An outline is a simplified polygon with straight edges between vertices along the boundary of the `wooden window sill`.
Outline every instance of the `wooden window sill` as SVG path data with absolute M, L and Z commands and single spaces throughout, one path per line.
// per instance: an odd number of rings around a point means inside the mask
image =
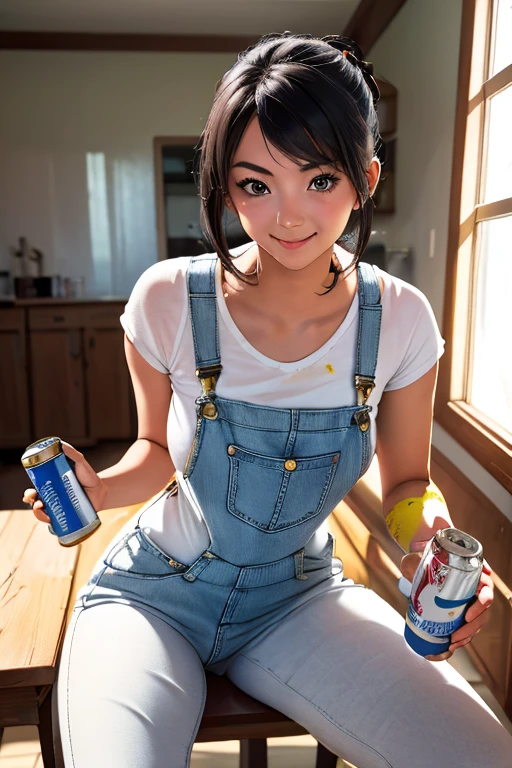
M 478 410 L 464 401 L 454 400 L 442 403 L 438 401 L 435 411 L 435 420 L 459 443 L 496 479 L 512 494 L 512 443 L 510 439 L 510 433 L 498 423 L 484 415 Z

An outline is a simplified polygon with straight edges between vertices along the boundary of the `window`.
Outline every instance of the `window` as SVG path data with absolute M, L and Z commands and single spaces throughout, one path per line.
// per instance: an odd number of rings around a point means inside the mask
M 512 493 L 512 44 L 512 0 L 464 0 L 463 9 L 450 210 L 444 321 L 446 352 L 441 361 L 435 413 L 436 420 Z

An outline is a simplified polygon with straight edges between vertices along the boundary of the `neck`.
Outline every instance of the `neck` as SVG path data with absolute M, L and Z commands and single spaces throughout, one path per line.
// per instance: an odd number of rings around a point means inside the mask
M 340 248 L 338 253 L 334 247 L 329 249 L 315 259 L 312 263 L 300 270 L 290 270 L 283 266 L 266 251 L 255 243 L 241 258 L 237 267 L 246 274 L 258 271 L 258 285 L 243 285 L 243 299 L 255 312 L 270 313 L 284 320 L 288 319 L 296 323 L 298 307 L 303 318 L 311 318 L 331 306 L 328 298 L 321 295 L 333 284 L 334 274 L 328 270 L 334 255 L 334 261 L 337 267 L 342 259 Z M 338 293 L 343 290 L 344 278 L 341 274 L 337 285 L 332 294 Z M 335 303 L 339 302 L 338 295 Z

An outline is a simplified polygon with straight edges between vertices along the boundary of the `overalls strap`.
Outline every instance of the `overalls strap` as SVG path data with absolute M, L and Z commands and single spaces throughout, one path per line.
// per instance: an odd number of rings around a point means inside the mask
M 196 376 L 200 379 L 202 388 L 202 397 L 209 398 L 215 391 L 216 382 L 222 370 L 220 352 L 216 305 L 215 272 L 217 256 L 204 257 L 200 256 L 191 258 L 187 275 L 187 283 L 196 367 Z
M 358 268 L 359 321 L 356 354 L 355 383 L 358 399 L 358 405 L 364 405 L 371 393 L 375 385 L 375 377 L 378 355 L 382 309 L 380 298 L 380 286 L 373 265 L 359 261 Z

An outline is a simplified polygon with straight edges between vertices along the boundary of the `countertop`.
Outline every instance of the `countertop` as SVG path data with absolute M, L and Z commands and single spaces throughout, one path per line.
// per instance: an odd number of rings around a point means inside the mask
M 13 295 L 0 296 L 0 308 L 11 307 L 45 306 L 62 305 L 74 305 L 90 303 L 122 303 L 126 304 L 128 301 L 128 297 L 120 296 L 88 296 L 77 298 L 38 297 L 21 299 Z

